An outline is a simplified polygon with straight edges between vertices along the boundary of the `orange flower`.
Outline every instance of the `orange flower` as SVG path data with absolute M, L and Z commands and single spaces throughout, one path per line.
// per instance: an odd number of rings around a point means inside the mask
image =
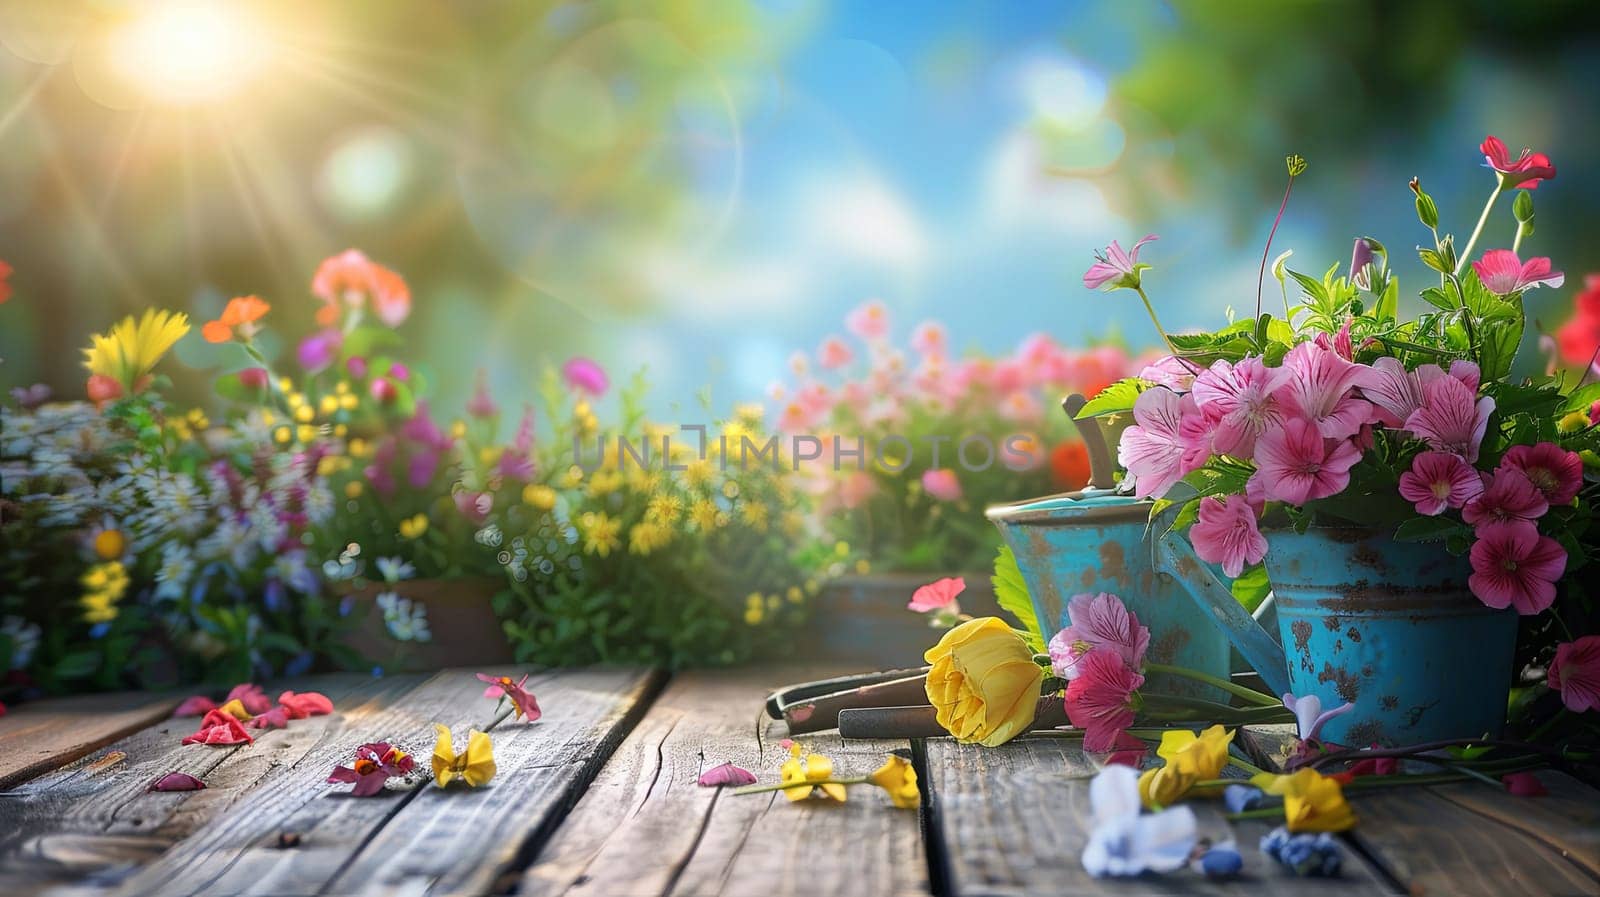
M 351 249 L 323 261 L 313 277 L 312 292 L 326 304 L 317 313 L 317 322 L 324 327 L 336 326 L 346 305 L 353 310 L 363 310 L 370 299 L 374 313 L 387 326 L 396 327 L 408 317 L 410 310 L 410 295 L 408 286 L 399 274 L 370 260 L 358 250 Z
M 207 341 L 213 343 L 224 343 L 237 336 L 248 340 L 258 329 L 257 323 L 270 309 L 270 305 L 254 295 L 233 298 L 228 303 L 219 319 L 208 322 L 202 327 L 202 334 Z

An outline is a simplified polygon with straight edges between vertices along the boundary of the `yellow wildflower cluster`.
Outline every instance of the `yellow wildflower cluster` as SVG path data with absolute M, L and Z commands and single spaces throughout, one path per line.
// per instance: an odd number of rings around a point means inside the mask
M 80 600 L 84 610 L 84 619 L 91 623 L 108 622 L 117 618 L 118 612 L 116 605 L 126 591 L 129 581 L 126 569 L 120 561 L 113 560 L 93 565 L 79 579 L 85 590 Z
M 420 538 L 429 529 L 429 520 L 426 513 L 418 513 L 412 517 L 401 520 L 398 526 L 398 530 L 401 537 L 408 540 Z
M 634 524 L 629 534 L 629 549 L 631 553 L 644 556 L 668 545 L 673 540 L 674 530 L 668 525 L 647 520 Z
M 621 546 L 620 536 L 622 521 L 613 518 L 603 512 L 590 511 L 581 515 L 578 522 L 580 532 L 584 540 L 584 549 L 586 553 L 598 555 L 603 558 Z

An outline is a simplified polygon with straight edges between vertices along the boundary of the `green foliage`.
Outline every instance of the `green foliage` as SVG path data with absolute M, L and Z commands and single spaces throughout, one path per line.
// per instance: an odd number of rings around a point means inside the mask
M 1138 395 L 1155 384 L 1137 377 L 1130 377 L 1116 381 L 1102 389 L 1086 403 L 1075 417 L 1080 420 L 1109 415 L 1131 413 Z
M 1264 564 L 1256 564 L 1245 569 L 1240 576 L 1234 579 L 1230 586 L 1233 595 L 1246 610 L 1254 612 L 1272 589 Z
M 999 606 L 1019 622 L 1034 653 L 1042 653 L 1046 650 L 1047 640 L 1042 630 L 1024 579 L 1014 555 L 1009 546 L 1001 545 L 994 561 L 994 571 L 991 581 Z

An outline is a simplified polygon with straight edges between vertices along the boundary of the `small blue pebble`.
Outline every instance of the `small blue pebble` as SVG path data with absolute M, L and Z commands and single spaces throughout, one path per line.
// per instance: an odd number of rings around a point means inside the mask
M 1222 846 L 1209 849 L 1199 860 L 1201 870 L 1208 878 L 1217 879 L 1231 878 L 1239 874 L 1243 866 L 1243 860 L 1239 852 L 1231 847 Z

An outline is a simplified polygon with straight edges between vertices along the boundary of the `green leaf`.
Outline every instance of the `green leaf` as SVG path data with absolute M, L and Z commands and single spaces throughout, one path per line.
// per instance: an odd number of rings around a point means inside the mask
M 1076 415 L 1076 419 L 1081 420 L 1093 417 L 1131 412 L 1135 402 L 1141 393 L 1156 384 L 1136 377 L 1132 377 L 1114 382 L 1097 393 Z
M 1525 223 L 1533 221 L 1534 216 L 1534 207 L 1530 190 L 1518 190 L 1512 208 L 1515 219 L 1519 222 Z
M 1438 227 L 1438 210 L 1435 202 L 1427 193 L 1419 191 L 1416 200 L 1416 208 L 1419 219 L 1423 224 L 1431 229 Z
M 1396 541 L 1409 542 L 1436 541 L 1467 532 L 1467 527 L 1459 522 L 1445 517 L 1417 517 L 1402 522 L 1397 528 L 1394 537 Z
M 1440 254 L 1434 249 L 1419 247 L 1418 252 L 1420 258 L 1424 264 L 1433 270 L 1448 274 L 1451 270 Z
M 1600 380 L 1578 388 L 1568 395 L 1561 409 L 1563 415 L 1577 411 L 1587 411 L 1595 401 L 1600 401 Z
M 1035 613 L 1034 606 L 1017 562 L 1009 546 L 1002 545 L 999 550 L 994 563 L 994 573 L 991 580 L 999 606 L 1016 619 L 1027 633 L 1027 639 L 1032 650 L 1036 653 L 1043 653 L 1046 649 L 1046 642 Z
M 1431 305 L 1446 311 L 1454 310 L 1458 305 L 1452 294 L 1442 287 L 1431 287 L 1421 291 L 1420 296 Z
M 98 670 L 101 664 L 101 652 L 91 650 L 75 651 L 64 656 L 55 665 L 54 672 L 57 677 L 68 680 L 85 678 Z
M 344 358 L 357 357 L 369 357 L 377 350 L 382 349 L 397 348 L 403 345 L 403 341 L 395 331 L 386 327 L 363 325 L 356 328 L 349 334 L 345 336 L 341 346 L 341 354 Z
M 1271 587 L 1266 569 L 1263 564 L 1256 564 L 1244 570 L 1238 578 L 1234 579 L 1231 585 L 1232 594 L 1247 611 L 1254 612 L 1270 591 Z

